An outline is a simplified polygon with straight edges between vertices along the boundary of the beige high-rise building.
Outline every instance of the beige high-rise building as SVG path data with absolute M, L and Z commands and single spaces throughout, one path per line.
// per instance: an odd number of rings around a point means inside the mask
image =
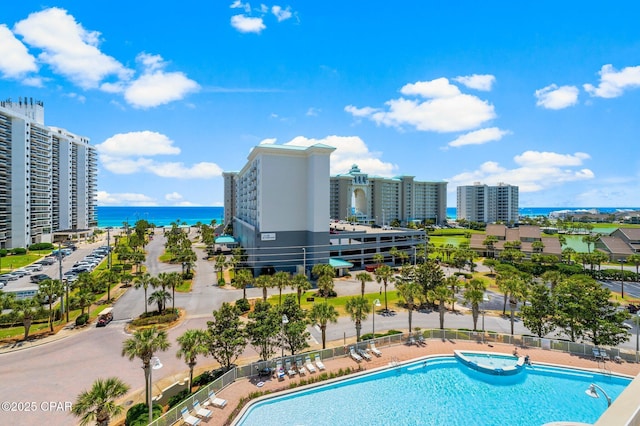
M 498 186 L 488 186 L 478 182 L 473 185 L 463 186 L 457 187 L 457 219 L 464 219 L 471 222 L 490 223 L 501 222 L 507 224 L 514 224 L 519 222 L 519 187 L 499 182 Z

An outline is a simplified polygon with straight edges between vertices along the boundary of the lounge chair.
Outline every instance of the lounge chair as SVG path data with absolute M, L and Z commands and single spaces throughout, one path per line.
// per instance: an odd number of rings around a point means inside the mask
M 425 345 L 426 343 L 423 335 L 422 334 L 418 334 L 417 337 L 417 343 L 420 345 Z
M 371 355 L 367 352 L 367 350 L 362 348 L 358 348 L 357 351 L 358 354 L 368 361 L 372 359 Z
M 201 418 L 207 418 L 211 417 L 212 413 L 212 411 L 201 406 L 199 401 L 197 399 L 193 401 L 193 406 L 196 416 L 197 416 Z
M 226 406 L 227 402 L 227 400 L 220 398 L 216 397 L 214 391 L 209 391 L 208 395 L 208 399 L 202 404 L 206 406 L 210 404 L 211 405 L 218 408 L 222 408 Z
M 283 368 L 282 362 L 280 359 L 276 364 L 276 375 L 279 381 L 280 380 L 284 380 L 285 374 L 285 372 Z
M 311 360 L 310 355 L 306 355 L 305 360 L 305 364 L 306 368 L 310 373 L 314 373 L 317 371 Z
M 317 355 L 314 355 L 314 360 L 315 364 L 318 368 L 320 371 L 325 370 L 326 367 L 325 366 L 321 360 L 319 354 L 315 354 Z
M 604 360 L 610 360 L 610 358 L 606 350 L 601 348 L 599 351 L 600 353 L 601 358 Z
M 296 368 L 299 374 L 302 375 L 306 375 L 307 371 L 304 365 L 301 357 L 297 357 L 299 358 L 296 358 Z
M 363 358 L 356 352 L 353 346 L 351 347 L 350 348 L 350 354 L 351 358 L 357 362 L 363 361 L 362 360 Z
M 297 373 L 297 372 L 293 367 L 290 359 L 287 359 L 285 362 L 285 370 L 287 373 L 287 375 L 291 377 L 296 375 Z
M 371 342 L 370 347 L 371 352 L 375 355 L 379 357 L 382 356 L 382 352 L 376 347 L 374 342 Z
M 411 335 L 408 339 L 407 343 L 409 346 L 413 345 L 417 345 L 417 343 L 414 337 L 412 336 Z
M 182 418 L 185 423 L 189 425 L 194 426 L 200 424 L 201 421 L 202 420 L 190 414 L 187 408 L 183 407 L 180 411 L 181 411 Z

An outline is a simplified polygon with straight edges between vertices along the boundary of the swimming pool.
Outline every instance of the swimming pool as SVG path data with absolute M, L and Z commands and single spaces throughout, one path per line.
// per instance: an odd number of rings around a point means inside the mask
M 401 425 L 526 425 L 541 425 L 554 421 L 568 421 L 594 423 L 607 408 L 606 399 L 592 399 L 584 393 L 591 382 L 603 388 L 612 399 L 616 398 L 632 380 L 626 378 L 596 374 L 585 371 L 535 365 L 527 368 L 520 374 L 509 376 L 497 376 L 475 371 L 450 356 L 435 357 L 325 385 L 261 401 L 251 406 L 237 424 L 242 426 L 263 425 L 331 425 L 356 424 Z

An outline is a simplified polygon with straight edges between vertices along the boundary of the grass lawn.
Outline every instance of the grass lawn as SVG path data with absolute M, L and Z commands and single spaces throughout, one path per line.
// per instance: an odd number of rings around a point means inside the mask
M 175 291 L 178 292 L 186 293 L 191 291 L 192 281 L 193 280 L 183 280 L 181 285 L 177 286 L 176 285 Z
M 40 251 L 31 251 L 26 254 L 22 255 L 9 255 L 0 258 L 0 271 L 7 272 L 16 269 L 21 268 L 41 259 L 42 258 L 51 253 L 51 250 L 44 250 Z
M 326 299 L 314 296 L 317 290 L 305 292 L 302 296 L 301 303 L 301 308 L 310 311 L 315 303 L 323 303 Z M 347 300 L 356 296 L 339 296 L 341 297 L 328 298 L 327 302 L 336 308 L 340 316 L 348 315 L 347 314 L 345 307 Z M 398 301 L 399 299 L 395 290 L 387 290 L 387 298 L 389 309 L 398 310 L 396 309 L 404 309 L 398 305 Z M 382 306 L 375 309 L 378 311 L 384 308 L 384 290 L 382 294 L 376 293 L 365 293 L 365 299 L 367 299 L 372 306 L 374 299 L 379 299 Z M 273 295 L 266 300 L 273 305 L 278 305 L 279 299 L 279 295 Z M 315 298 L 314 302 L 308 302 L 306 297 L 313 297 Z M 283 293 L 283 300 L 285 296 Z

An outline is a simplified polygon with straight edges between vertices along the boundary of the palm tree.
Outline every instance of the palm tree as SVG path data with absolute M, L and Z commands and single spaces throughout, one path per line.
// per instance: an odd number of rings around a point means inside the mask
M 391 255 L 392 259 L 392 263 L 395 267 L 396 263 L 396 258 L 399 254 L 399 250 L 394 245 L 389 251 L 389 255 Z
M 158 330 L 154 327 L 152 328 L 137 330 L 132 337 L 124 341 L 121 355 L 128 357 L 130 361 L 137 357 L 142 361 L 145 377 L 146 399 L 149 410 L 151 413 L 151 385 L 150 381 L 151 361 L 156 351 L 167 351 L 170 345 L 166 331 Z
M 354 277 L 361 282 L 361 294 L 364 298 L 365 288 L 365 283 L 368 281 L 372 281 L 372 278 L 370 274 L 366 272 L 360 272 Z
M 322 302 L 324 303 L 314 304 L 309 314 L 309 318 L 313 323 L 317 323 L 320 328 L 322 336 L 322 349 L 326 349 L 326 330 L 328 322 L 337 323 L 338 313 L 334 306 L 330 305 L 326 302 Z
M 385 312 L 388 312 L 387 291 L 387 287 L 388 283 L 393 276 L 393 272 L 391 268 L 387 265 L 382 265 L 375 270 L 374 273 L 377 282 L 380 283 L 382 282 L 384 285 L 384 287 Z
M 171 299 L 171 294 L 164 290 L 155 290 L 149 297 L 147 302 L 149 306 L 150 305 L 157 302 L 158 308 L 158 314 L 160 314 L 164 311 L 167 301 Z
M 483 280 L 479 279 L 472 279 L 466 284 L 463 296 L 466 304 L 471 305 L 472 316 L 473 322 L 473 330 L 476 331 L 477 329 L 477 322 L 479 314 L 479 309 L 480 303 L 482 303 L 484 299 L 484 294 L 486 290 L 487 286 Z
M 171 287 L 172 291 L 172 310 L 176 311 L 175 310 L 175 288 L 183 283 L 183 279 L 181 275 L 177 272 L 170 272 L 167 276 L 166 278 L 168 286 Z
M 176 358 L 184 358 L 190 372 L 189 389 L 189 393 L 192 393 L 193 371 L 197 363 L 197 355 L 207 355 L 209 351 L 208 342 L 208 334 L 206 331 L 199 329 L 190 329 L 176 339 L 181 348 L 176 353 Z
M 449 287 L 445 284 L 440 284 L 429 292 L 430 298 L 438 302 L 439 308 L 439 313 L 440 329 L 444 329 L 444 323 L 446 308 L 446 303 L 450 302 L 453 297 L 453 295 Z
M 364 297 L 360 296 L 356 296 L 348 299 L 345 306 L 346 311 L 350 314 L 351 320 L 355 322 L 356 329 L 357 341 L 358 343 L 360 340 L 360 334 L 362 326 L 361 324 L 363 320 L 367 319 L 367 315 L 370 311 L 370 305 L 368 301 Z
M 596 235 L 592 235 L 591 234 L 583 236 L 582 241 L 584 243 L 587 245 L 588 252 L 590 255 L 591 251 L 591 245 L 598 241 L 599 237 Z
M 102 272 L 100 276 L 100 280 L 106 285 L 107 289 L 107 301 L 111 300 L 110 295 L 111 285 L 119 283 L 119 274 L 114 270 L 107 269 Z
M 311 284 L 305 274 L 296 274 L 292 279 L 291 286 L 296 289 L 297 295 L 298 304 L 300 307 L 301 303 L 302 294 L 311 288 Z
M 384 255 L 380 253 L 375 253 L 372 258 L 373 262 L 378 265 L 381 265 L 384 261 Z
M 58 280 L 54 280 L 48 279 L 41 281 L 38 285 L 38 293 L 42 296 L 49 306 L 49 325 L 51 333 L 54 329 L 53 324 L 53 304 L 56 298 L 62 294 L 63 288 L 62 283 Z
M 333 279 L 335 276 L 335 269 L 331 265 L 327 264 L 315 264 L 312 269 L 312 273 L 318 277 L 317 284 L 320 291 L 325 298 L 325 302 L 333 288 L 334 284 Z
M 225 254 L 221 254 L 216 257 L 215 262 L 215 267 L 218 272 L 218 279 L 219 281 L 222 277 L 223 271 L 224 269 L 227 265 L 227 260 Z
M 235 278 L 232 283 L 235 288 L 243 290 L 243 299 L 246 299 L 246 290 L 247 286 L 253 282 L 253 277 L 250 271 L 246 269 L 241 269 L 235 274 Z
M 261 275 L 255 280 L 255 284 L 257 288 L 262 288 L 263 292 L 263 301 L 267 301 L 267 289 L 271 287 L 272 287 L 272 276 L 268 275 Z
M 290 286 L 290 276 L 287 272 L 279 271 L 272 276 L 272 280 L 273 286 L 279 288 L 279 305 L 283 304 L 282 303 L 282 290 L 285 288 Z
M 144 273 L 144 274 L 135 278 L 134 283 L 134 287 L 137 289 L 141 287 L 144 289 L 144 300 L 147 301 L 147 293 L 148 287 L 152 284 L 153 280 L 153 277 L 148 273 Z M 147 314 L 147 305 L 145 302 L 145 314 Z
M 119 415 L 124 408 L 114 402 L 128 393 L 129 387 L 126 383 L 115 377 L 111 377 L 106 379 L 97 379 L 93 384 L 90 390 L 86 390 L 80 393 L 71 408 L 72 413 L 77 417 L 81 417 L 80 425 L 87 425 L 94 420 L 98 426 L 106 426 L 109 424 L 111 417 Z
M 36 299 L 32 298 L 24 298 L 26 299 L 13 300 L 12 307 L 13 311 L 17 314 L 18 318 L 22 321 L 24 329 L 24 341 L 28 338 L 31 325 L 33 321 L 35 314 L 34 310 L 40 307 Z
M 95 301 L 96 297 L 93 293 L 85 289 L 80 289 L 76 295 L 77 302 L 81 309 L 81 314 L 84 314 L 85 308 L 89 307 Z
M 398 290 L 398 294 L 401 299 L 404 300 L 408 310 L 409 332 L 410 334 L 412 330 L 412 312 L 416 303 L 420 301 L 422 293 L 422 288 L 418 283 L 411 281 L 406 282 L 401 282 L 397 283 L 396 288 Z
M 627 257 L 627 262 L 634 265 L 636 269 L 636 273 L 637 277 L 639 275 L 640 261 L 640 254 L 636 253 L 632 254 Z
M 460 281 L 457 276 L 453 275 L 446 277 L 444 281 L 444 285 L 448 285 L 451 290 L 452 297 L 451 299 L 452 307 L 451 311 L 455 313 L 455 302 L 456 300 L 454 296 L 460 284 Z

